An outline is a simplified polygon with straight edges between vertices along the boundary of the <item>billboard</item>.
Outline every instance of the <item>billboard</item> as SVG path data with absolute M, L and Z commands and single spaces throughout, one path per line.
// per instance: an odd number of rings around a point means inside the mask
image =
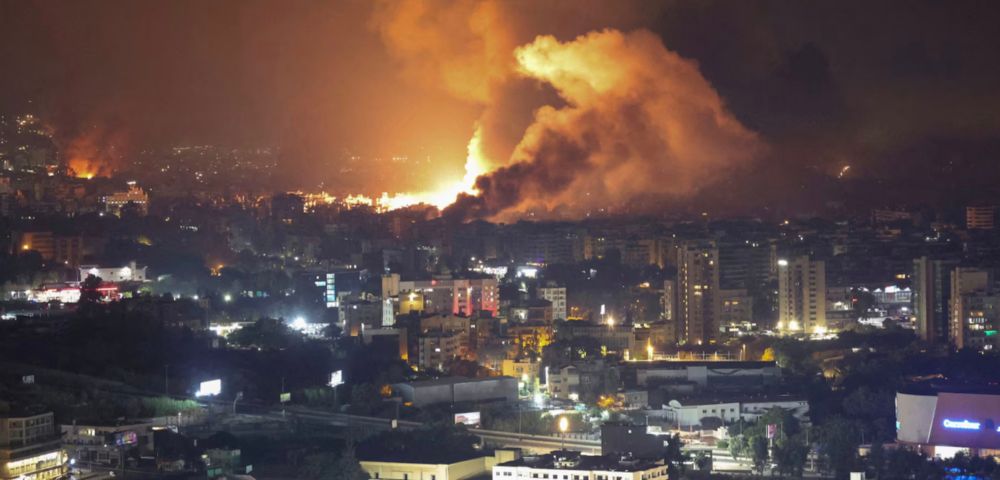
M 481 416 L 479 411 L 474 412 L 459 413 L 454 415 L 454 424 L 463 424 L 467 426 L 474 427 L 479 427 L 481 422 Z
M 343 379 L 342 370 L 338 370 L 331 373 L 330 382 L 327 384 L 331 387 L 336 387 L 343 384 Z
M 213 396 L 219 395 L 221 392 L 221 379 L 208 380 L 210 381 L 201 382 L 199 389 L 195 394 L 196 397 Z
M 287 403 L 291 401 L 291 393 L 289 392 L 287 393 L 280 393 L 280 403 Z
M 114 445 L 121 446 L 134 445 L 138 443 L 137 434 L 133 431 L 125 431 L 123 432 L 118 432 L 114 434 Z

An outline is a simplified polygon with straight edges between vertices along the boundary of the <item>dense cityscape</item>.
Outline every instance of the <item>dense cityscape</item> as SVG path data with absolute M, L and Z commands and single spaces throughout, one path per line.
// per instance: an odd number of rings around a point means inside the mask
M 1000 184 L 995 101 L 985 93 L 966 107 L 971 127 L 948 108 L 914 128 L 908 98 L 853 103 L 843 55 L 855 50 L 837 43 L 821 18 L 803 45 L 781 26 L 743 26 L 761 18 L 805 19 L 821 12 L 858 13 L 862 7 L 761 1 L 722 7 L 713 2 L 564 3 L 395 1 L 379 2 L 220 2 L 202 12 L 200 2 L 0 2 L 0 32 L 44 31 L 16 53 L 0 54 L 3 66 L 62 65 L 80 75 L 63 84 L 59 66 L 23 74 L 38 84 L 0 84 L 0 365 L 0 480 L 96 479 L 665 480 L 733 478 L 1000 479 Z M 404 115 L 356 136 L 322 131 L 361 128 L 312 113 L 281 134 L 255 134 L 252 129 L 304 112 L 218 105 L 230 72 L 204 67 L 203 59 L 240 62 L 239 76 L 268 78 L 255 95 L 302 106 L 283 76 L 313 70 L 277 55 L 263 59 L 291 69 L 273 78 L 249 67 L 252 56 L 215 51 L 247 34 L 291 42 L 327 21 L 366 33 L 414 99 L 442 109 Z M 948 53 L 941 36 L 1000 44 L 988 11 L 979 22 L 964 3 L 954 30 L 922 32 L 942 6 L 913 1 L 886 9 L 914 10 L 874 45 L 898 44 L 927 94 L 937 95 L 941 77 L 976 92 L 995 75 Z M 728 26 L 747 40 L 758 30 L 793 44 L 773 78 L 750 89 L 775 89 L 766 102 L 749 102 L 734 79 L 755 71 L 726 53 L 736 45 L 692 50 L 699 33 L 670 34 L 691 20 Z M 831 82 L 846 105 L 865 110 L 850 138 L 823 99 Z M 147 47 L 171 67 L 206 68 L 192 80 L 182 68 L 168 81 L 123 73 L 148 67 Z M 195 47 L 142 34 L 160 21 L 204 40 Z M 445 146 L 428 139 L 450 113 L 472 122 Z M 69 41 L 77 31 L 112 31 L 122 18 L 130 27 L 107 35 L 120 50 Z M 351 105 L 369 92 L 347 70 L 341 77 Z M 81 67 L 61 55 L 85 51 L 99 68 Z M 902 112 L 877 128 L 868 124 L 882 107 Z M 110 122 L 92 103 L 123 107 Z M 368 68 L 345 47 L 336 61 Z M 901 151 L 920 157 L 907 168 L 891 159 Z M 236 34 L 222 27 L 231 11 L 242 19 Z M 418 130 L 400 140 L 382 138 L 393 128 Z M 204 24 L 185 31 L 192 11 L 204 13 Z M 476 107 L 460 115 L 450 102 Z M 117 90 L 105 98 L 104 79 Z M 594 15 L 572 17 L 583 6 Z

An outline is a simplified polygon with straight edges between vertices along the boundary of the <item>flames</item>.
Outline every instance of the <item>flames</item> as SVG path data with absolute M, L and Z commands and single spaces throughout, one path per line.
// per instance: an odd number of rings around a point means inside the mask
M 387 48 L 409 76 L 482 108 L 475 132 L 469 143 L 464 176 L 431 191 L 383 198 L 388 205 L 399 207 L 423 202 L 445 209 L 446 216 L 463 219 L 484 218 L 507 221 L 524 217 L 581 218 L 610 211 L 652 213 L 680 200 L 685 200 L 749 168 L 767 151 L 767 145 L 728 111 L 723 99 L 700 71 L 697 63 L 668 49 L 657 35 L 644 29 L 623 30 L 580 24 L 577 37 L 565 42 L 536 30 L 547 27 L 533 23 L 504 2 L 464 1 L 459 8 L 428 1 L 407 2 L 381 2 L 372 21 Z
M 412 193 L 399 193 L 391 195 L 383 193 L 381 197 L 375 199 L 359 195 L 353 195 L 346 198 L 344 203 L 364 204 L 372 207 L 379 211 L 389 211 L 421 204 L 429 205 L 442 209 L 454 204 L 460 195 L 477 195 L 476 181 L 479 176 L 487 173 L 488 168 L 482 149 L 482 128 L 478 125 L 467 147 L 467 156 L 464 167 L 465 171 L 463 178 L 447 182 L 438 189 Z
M 119 132 L 114 132 L 100 128 L 91 128 L 81 133 L 68 142 L 64 150 L 69 173 L 75 177 L 89 179 L 99 176 L 110 176 L 114 170 L 114 165 L 118 163 L 123 137 Z

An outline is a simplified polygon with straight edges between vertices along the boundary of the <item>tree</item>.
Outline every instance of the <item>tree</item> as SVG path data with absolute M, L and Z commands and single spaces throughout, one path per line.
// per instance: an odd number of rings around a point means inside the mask
M 769 458 L 768 445 L 768 440 L 760 436 L 751 437 L 750 443 L 751 451 L 751 457 L 754 470 L 761 474 L 763 474 Z
M 678 478 L 684 473 L 684 462 L 687 457 L 682 451 L 683 444 L 680 438 L 679 434 L 674 434 L 668 440 L 664 457 L 664 461 L 668 468 L 668 478 Z
M 847 478 L 849 474 L 855 467 L 857 462 L 858 432 L 853 422 L 843 417 L 834 417 L 827 420 L 819 429 L 818 441 L 821 457 L 828 468 L 832 468 L 837 478 Z
M 304 457 L 298 472 L 300 477 L 321 480 L 366 480 L 370 477 L 362 468 L 355 455 L 353 447 L 348 444 L 339 455 L 323 452 L 311 454 Z
M 283 349 L 297 343 L 301 343 L 303 339 L 302 335 L 289 328 L 283 321 L 269 318 L 262 318 L 256 322 L 233 332 L 228 338 L 229 342 L 243 347 L 255 347 L 263 349 Z
M 363 414 L 368 414 L 372 413 L 381 405 L 382 401 L 379 393 L 379 389 L 374 385 L 370 383 L 365 383 L 354 386 L 351 391 L 351 410 L 356 413 Z
M 871 473 L 871 478 L 876 479 L 881 478 L 885 467 L 885 450 L 881 442 L 874 442 L 868 455 L 866 458 L 867 471 Z
M 101 278 L 91 274 L 80 283 L 80 297 L 78 305 L 79 312 L 85 316 L 92 316 L 98 311 L 101 298 L 99 288 L 102 282 Z
M 774 460 L 779 474 L 795 477 L 801 477 L 808 457 L 809 449 L 800 434 L 789 438 L 782 439 L 775 443 L 773 454 Z

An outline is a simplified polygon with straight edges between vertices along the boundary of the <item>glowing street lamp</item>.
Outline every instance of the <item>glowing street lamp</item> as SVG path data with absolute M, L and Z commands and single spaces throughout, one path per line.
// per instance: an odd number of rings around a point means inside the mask
M 562 450 L 565 450 L 565 435 L 568 430 L 569 426 L 569 422 L 567 416 L 561 416 L 558 421 L 558 428 L 562 435 Z
M 647 353 L 648 360 L 651 361 L 653 360 L 654 350 L 654 348 L 651 343 L 647 343 L 646 349 Z

